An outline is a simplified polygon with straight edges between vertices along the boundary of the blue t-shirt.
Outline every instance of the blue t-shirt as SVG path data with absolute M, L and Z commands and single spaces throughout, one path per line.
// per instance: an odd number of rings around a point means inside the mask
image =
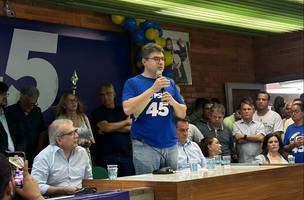
M 170 147 L 177 144 L 176 131 L 174 120 L 174 112 L 173 107 L 161 101 L 162 92 L 158 91 L 152 95 L 150 101 L 141 113 L 137 118 L 133 117 L 133 123 L 131 129 L 131 135 L 133 139 L 138 139 L 151 146 L 158 148 L 165 148 Z M 154 84 L 155 80 L 156 79 L 144 77 L 143 75 L 138 75 L 134 77 L 127 80 L 124 86 L 123 93 L 123 102 L 131 98 L 138 96 L 144 92 Z M 175 100 L 179 103 L 184 103 L 182 98 L 177 89 L 173 80 L 169 78 L 170 82 L 170 86 L 164 89 L 169 92 Z
M 304 136 L 304 125 L 298 127 L 293 124 L 289 126 L 288 127 L 285 133 L 284 140 L 284 145 L 288 145 L 291 141 L 292 142 L 298 138 L 296 137 L 303 136 Z M 301 145 L 301 146 L 293 148 L 292 151 L 292 155 L 295 156 L 295 162 L 298 163 L 304 163 L 304 145 Z

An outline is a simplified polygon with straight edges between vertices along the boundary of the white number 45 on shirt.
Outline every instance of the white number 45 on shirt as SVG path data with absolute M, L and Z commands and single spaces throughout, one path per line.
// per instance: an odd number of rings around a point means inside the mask
M 146 111 L 146 114 L 150 114 L 154 117 L 158 115 L 161 116 L 167 116 L 169 112 L 168 103 L 164 102 L 152 102 Z

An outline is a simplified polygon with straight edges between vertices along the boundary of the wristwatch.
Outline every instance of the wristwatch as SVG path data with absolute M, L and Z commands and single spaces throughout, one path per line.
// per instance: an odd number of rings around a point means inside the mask
M 245 134 L 243 137 L 244 141 L 245 140 L 247 139 L 247 135 Z

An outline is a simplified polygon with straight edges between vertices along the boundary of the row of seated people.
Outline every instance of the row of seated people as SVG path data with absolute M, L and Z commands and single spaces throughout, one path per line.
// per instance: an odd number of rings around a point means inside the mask
M 35 158 L 34 166 L 31 177 L 28 173 L 26 162 L 24 172 L 24 185 L 23 189 L 17 189 L 17 191 L 24 199 L 44 199 L 38 192 L 38 186 L 34 178 L 39 182 L 40 192 L 45 195 L 62 195 L 73 194 L 77 188 L 81 187 L 81 179 L 92 179 L 91 167 L 89 162 L 89 158 L 85 149 L 77 145 L 78 133 L 71 120 L 63 119 L 55 120 L 49 127 L 50 145 L 46 148 Z M 195 142 L 191 142 L 188 138 L 189 122 L 185 119 L 176 119 L 176 131 L 179 143 L 178 146 L 178 168 L 183 169 L 188 163 L 190 159 L 199 159 L 203 168 L 206 164 L 205 157 L 212 158 L 221 153 L 221 145 L 215 137 L 207 137 L 202 140 L 202 149 L 204 156 Z M 263 163 L 268 162 L 287 163 L 286 157 L 280 137 L 276 134 L 268 134 L 264 139 L 261 155 L 255 157 Z M 1 188 L 0 195 L 0 199 L 14 197 L 14 185 L 12 177 L 12 172 L 8 163 L 1 153 L 0 160 L 2 168 L 1 172 L 2 176 L 0 183 Z M 67 160 L 69 163 L 68 168 L 67 166 Z
M 51 124 L 49 128 L 50 145 L 41 152 L 36 158 L 33 166 L 32 175 L 39 183 L 40 190 L 42 194 L 53 195 L 62 195 L 73 194 L 77 188 L 81 187 L 81 179 L 92 179 L 92 174 L 91 169 L 90 160 L 85 149 L 77 145 L 78 136 L 77 132 L 77 128 L 74 127 L 72 121 L 67 119 L 58 119 Z M 176 119 L 176 131 L 179 143 L 178 146 L 178 169 L 182 169 L 189 164 L 189 160 L 194 159 L 199 159 L 202 167 L 205 167 L 206 163 L 204 155 L 207 157 L 211 158 L 221 153 L 221 145 L 215 137 L 207 137 L 202 140 L 202 149 L 204 156 L 195 142 L 191 142 L 188 137 L 189 124 L 186 119 Z M 255 157 L 262 161 L 280 163 L 287 163 L 286 158 L 286 154 L 284 154 L 282 142 L 277 134 L 269 134 L 264 138 L 262 155 Z M 27 166 L 24 170 L 27 172 Z M 32 182 L 31 185 L 36 186 Z
M 114 104 L 115 92 L 113 87 L 110 83 L 101 87 L 100 92 L 101 101 L 103 105 L 95 110 L 92 115 L 92 123 L 96 129 L 97 133 L 94 141 L 89 121 L 82 109 L 82 106 L 77 96 L 69 93 L 62 96 L 59 103 L 56 108 L 57 114 L 59 121 L 54 121 L 49 128 L 48 132 L 51 144 L 40 153 L 35 159 L 32 172 L 34 176 L 39 182 L 41 186 L 41 192 L 45 194 L 52 194 L 52 192 L 63 194 L 71 193 L 76 190 L 83 178 L 91 178 L 91 168 L 90 153 L 88 148 L 90 144 L 96 142 L 98 158 L 104 159 L 104 163 L 109 164 L 118 164 L 120 176 L 135 174 L 132 165 L 132 154 L 130 144 L 130 134 L 131 121 L 129 117 L 124 114 L 122 108 Z M 265 132 L 263 123 L 253 123 L 252 117 L 254 113 L 254 107 L 252 102 L 248 101 L 241 104 L 241 113 L 242 119 L 234 123 L 233 134 L 231 132 L 223 137 L 224 142 L 219 138 L 223 135 L 219 132 L 215 131 L 215 135 L 221 148 L 222 155 L 230 154 L 237 155 L 238 160 L 242 162 L 251 162 L 261 152 L 260 143 L 264 140 L 264 135 L 269 135 Z M 36 109 L 41 112 L 36 104 L 39 93 L 37 89 L 33 87 L 25 87 L 21 92 L 20 100 L 15 106 L 27 105 L 31 109 L 26 112 L 22 109 L 24 116 L 31 116 L 33 111 Z M 294 116 L 299 116 L 299 124 L 293 116 L 293 119 L 296 127 L 303 126 L 303 107 L 296 104 L 292 106 Z M 215 104 L 212 109 L 210 120 L 206 123 L 212 124 L 212 114 L 217 112 L 223 115 L 220 117 L 215 117 L 222 127 L 222 120 L 225 112 L 222 105 Z M 293 139 L 291 142 L 287 139 L 286 145 L 289 149 L 300 148 L 304 141 L 298 136 L 299 141 Z M 70 162 L 71 156 L 75 157 L 73 162 L 76 166 L 80 164 L 85 168 L 79 168 L 80 172 L 76 170 L 70 170 Z M 8 150 L 10 150 L 9 144 L 17 144 L 19 137 L 10 140 L 7 139 Z M 52 188 L 48 191 L 49 186 L 47 180 L 53 180 L 54 185 L 60 188 Z M 73 171 L 79 177 L 75 176 L 73 181 L 67 172 Z M 180 145 L 183 149 L 189 140 L 187 138 L 184 143 L 180 140 Z M 70 154 L 80 148 L 80 155 Z M 208 138 L 207 132 L 202 131 L 202 137 Z M 233 138 L 237 141 L 236 150 L 234 150 Z M 185 161 L 179 161 L 179 166 L 185 166 Z M 1 95 L 5 100 L 7 88 Z M 43 170 L 50 170 L 49 168 L 55 170 L 51 173 L 47 173 Z M 60 143 L 71 147 L 65 150 L 65 146 L 60 146 Z M 204 160 L 204 154 L 200 151 L 201 160 Z M 251 132 L 252 129 L 251 124 L 258 129 Z M 83 148 L 76 145 L 76 142 L 85 147 L 83 152 Z M 179 151 L 179 158 L 182 160 L 182 151 Z M 6 110 L 10 110 L 14 105 L 3 110 L 5 114 Z M 57 154 L 58 158 L 54 156 L 57 151 L 62 153 Z M 177 137 L 180 138 L 178 131 L 177 125 Z M 4 115 L 7 119 L 10 115 Z M 60 160 L 55 162 L 55 158 Z M 242 125 L 247 126 L 243 129 Z M 38 146 L 32 145 L 31 148 Z M 9 126 L 8 120 L 7 121 L 7 126 Z M 55 130 L 53 134 L 51 130 Z

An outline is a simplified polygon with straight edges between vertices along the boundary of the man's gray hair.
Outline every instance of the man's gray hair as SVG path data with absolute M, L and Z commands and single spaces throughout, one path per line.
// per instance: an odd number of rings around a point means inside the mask
M 216 113 L 220 113 L 224 115 L 225 117 L 225 109 L 224 105 L 215 103 L 211 108 L 211 113 L 215 113 L 214 112 Z
M 48 132 L 50 144 L 56 144 L 56 138 L 64 134 L 63 131 L 63 127 L 66 125 L 72 125 L 73 127 L 73 122 L 69 119 L 57 119 L 52 122 L 48 129 Z
M 38 89 L 36 87 L 32 86 L 28 85 L 30 86 L 27 86 L 23 87 L 20 91 L 21 95 L 27 96 L 30 97 L 39 97 L 40 93 Z

